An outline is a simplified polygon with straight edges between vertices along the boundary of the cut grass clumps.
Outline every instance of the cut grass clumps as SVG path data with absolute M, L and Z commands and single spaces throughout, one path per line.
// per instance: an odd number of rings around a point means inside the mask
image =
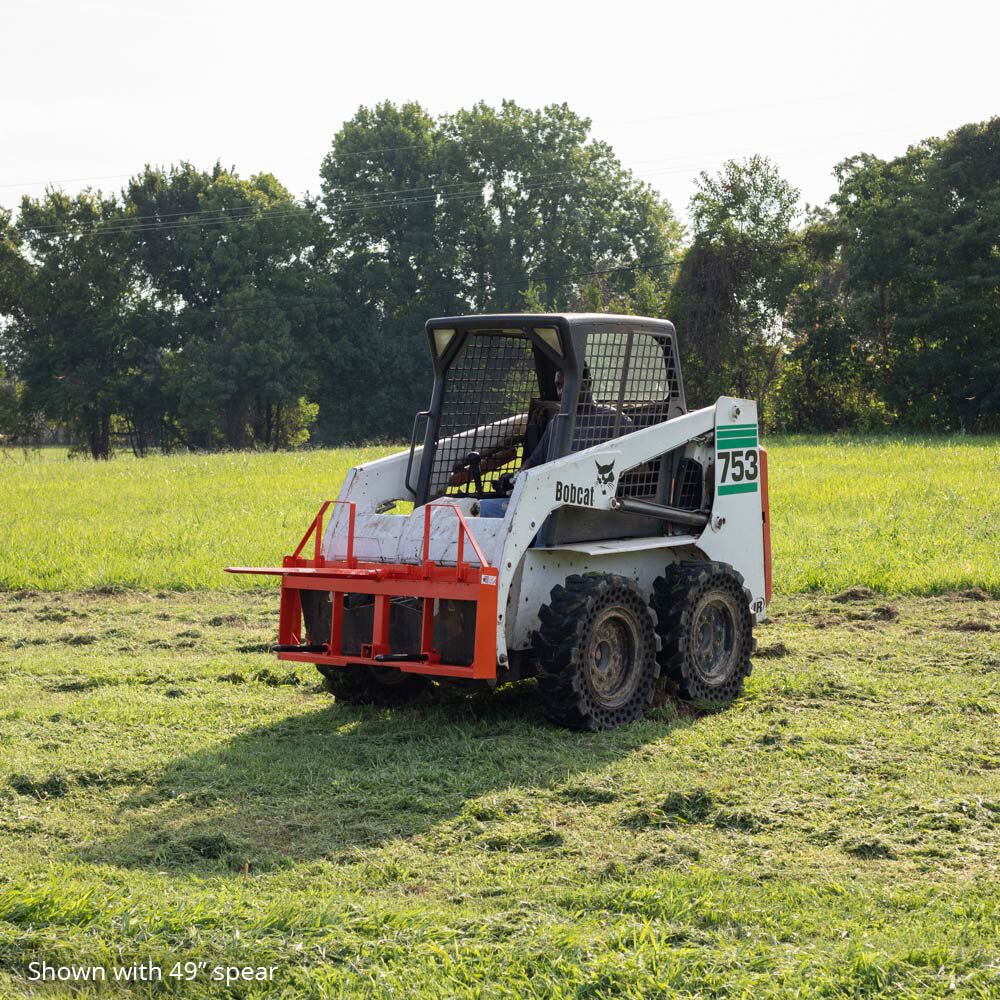
M 628 829 L 638 830 L 662 828 L 678 830 L 707 824 L 718 830 L 728 830 L 745 833 L 759 832 L 774 824 L 775 819 L 745 805 L 719 798 L 705 788 L 697 788 L 687 792 L 671 792 L 662 802 L 642 805 L 625 812 L 621 821 L 623 826 Z
M 60 798 L 68 794 L 75 788 L 109 788 L 121 785 L 129 785 L 142 780 L 144 776 L 142 772 L 126 769 L 109 768 L 101 770 L 70 770 L 57 772 L 37 777 L 32 777 L 26 774 L 15 774 L 10 777 L 9 786 L 20 795 L 33 797 L 42 800 Z
M 575 783 L 561 790 L 560 796 L 564 801 L 585 806 L 593 806 L 617 801 L 620 796 L 620 791 L 612 787 L 607 787 L 596 784 Z
M 212 860 L 229 859 L 241 854 L 240 847 L 229 839 L 225 834 L 217 832 L 208 832 L 189 836 L 173 845 L 169 852 L 164 851 L 157 860 L 166 860 L 166 854 L 171 855 L 174 862 L 181 861 L 188 857 Z M 245 850 L 241 853 L 245 855 Z
M 895 850 L 881 839 L 875 838 L 865 839 L 850 839 L 842 845 L 845 853 L 864 860 L 881 859 L 893 859 L 897 857 Z
M 24 774 L 15 774 L 10 777 L 9 784 L 20 795 L 31 796 L 41 799 L 59 798 L 69 793 L 72 784 L 69 779 L 64 773 L 55 773 L 34 779 Z
M 662 802 L 641 806 L 627 813 L 623 820 L 625 826 L 631 828 L 640 828 L 652 826 L 671 826 L 704 822 L 712 813 L 714 804 L 712 793 L 702 787 L 688 792 L 671 792 Z

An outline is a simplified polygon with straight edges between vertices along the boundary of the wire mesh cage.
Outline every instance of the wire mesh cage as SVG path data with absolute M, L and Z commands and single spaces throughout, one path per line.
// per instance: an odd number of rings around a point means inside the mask
M 542 400 L 538 330 L 526 328 L 469 330 L 445 373 L 426 494 L 428 499 L 444 496 L 489 494 L 501 474 L 519 471 L 527 454 L 539 443 L 542 428 L 560 404 L 551 398 Z M 601 328 L 589 331 L 579 342 L 584 352 L 569 452 L 575 452 L 664 421 L 684 408 L 673 339 L 669 333 Z M 618 495 L 665 499 L 660 459 L 620 474 Z M 546 364 L 561 366 L 551 355 Z
M 669 500 L 671 506 L 684 510 L 698 510 L 702 505 L 704 497 L 704 469 L 699 461 L 686 457 L 681 457 L 677 464 Z
M 669 336 L 639 331 L 626 332 L 591 332 L 587 338 L 586 359 L 587 369 L 579 400 L 573 448 L 577 450 L 665 421 L 670 415 L 671 403 L 679 398 L 679 383 L 673 341 Z M 661 494 L 661 460 L 657 459 L 626 471 L 619 477 L 617 496 L 653 498 Z
M 531 400 L 541 394 L 531 341 L 527 334 L 484 331 L 471 333 L 447 372 L 428 491 L 431 497 L 472 493 L 479 489 L 488 490 L 504 472 L 516 472 L 520 466 Z M 473 451 L 479 455 L 478 467 L 469 464 L 468 457 Z M 480 483 L 474 482 L 478 470 Z

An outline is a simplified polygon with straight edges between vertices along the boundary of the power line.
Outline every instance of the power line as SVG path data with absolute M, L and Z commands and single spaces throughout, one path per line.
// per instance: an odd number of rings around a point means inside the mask
M 249 205 L 230 209 L 222 208 L 152 215 L 127 217 L 89 224 L 64 224 L 47 226 L 25 227 L 25 231 L 44 237 L 87 234 L 112 235 L 119 233 L 143 233 L 155 230 L 166 231 L 218 225 L 262 222 L 298 215 L 306 209 L 304 205 L 297 203 L 287 208 L 266 208 L 262 211 L 259 206 Z M 450 184 L 383 191 L 369 198 L 346 201 L 327 209 L 326 213 L 335 217 L 354 211 L 435 204 L 481 197 L 490 181 L 486 178 L 457 182 Z M 543 190 L 557 186 L 555 182 L 545 183 L 545 178 L 559 178 L 574 175 L 571 170 L 557 170 L 536 175 L 532 182 L 521 186 L 518 191 Z M 697 171 L 697 162 L 688 156 L 685 166 L 672 166 L 657 170 L 646 170 L 645 173 L 655 175 L 682 173 L 692 170 Z M 872 129 L 827 136 L 827 140 L 895 131 L 899 126 L 889 129 Z M 635 161 L 640 164 L 670 163 L 679 164 L 682 160 L 651 159 Z M 730 149 L 714 150 L 712 155 L 739 155 L 748 151 Z M 786 147 L 783 151 L 814 148 L 814 143 Z
M 677 267 L 682 263 L 683 258 L 675 257 L 656 263 L 645 264 L 613 265 L 581 272 L 567 273 L 551 276 L 553 281 L 561 285 L 574 281 L 614 274 L 635 273 L 653 273 Z M 270 311 L 301 306 L 336 304 L 342 304 L 343 299 L 318 296 L 306 296 L 295 299 L 278 299 L 272 302 L 249 305 L 213 306 L 205 310 L 197 310 L 203 314 L 214 315 L 218 313 Z M 528 277 L 516 281 L 494 286 L 491 290 L 492 294 L 530 286 L 535 279 Z
M 173 228 L 180 225 L 195 225 L 231 221 L 239 222 L 251 212 L 260 212 L 249 220 L 256 222 L 283 214 L 298 214 L 307 207 L 297 201 L 294 206 L 274 212 L 260 206 L 248 205 L 231 209 L 223 208 L 127 217 L 88 224 L 90 229 L 75 227 L 71 224 L 34 227 L 25 227 L 26 231 L 46 235 L 58 235 L 63 232 L 80 233 L 98 229 L 109 232 L 134 232 L 154 228 Z M 412 204 L 435 200 L 453 190 L 482 192 L 485 181 L 477 180 L 433 186 L 400 189 L 378 193 L 371 197 L 337 205 L 332 211 L 336 213 L 354 210 Z M 536 175 L 540 178 L 566 175 L 571 171 L 559 170 Z M 132 224 L 147 220 L 158 220 L 148 226 Z M 200 219 L 201 216 L 215 216 L 216 218 Z M 177 218 L 177 222 L 162 221 Z
M 155 228 L 169 229 L 181 226 L 207 224 L 215 222 L 240 221 L 251 212 L 260 212 L 249 220 L 256 222 L 283 214 L 297 214 L 306 208 L 297 201 L 293 207 L 272 211 L 254 205 L 139 216 L 125 216 L 105 222 L 97 222 L 80 225 L 68 224 L 54 224 L 49 226 L 25 227 L 25 231 L 41 235 L 80 234 L 99 229 L 106 232 L 135 232 Z M 448 184 L 405 188 L 379 192 L 368 198 L 344 202 L 326 211 L 333 214 L 349 211 L 423 203 L 450 199 L 449 191 L 461 196 L 465 191 L 479 194 L 490 181 L 485 178 Z M 571 175 L 571 170 L 562 169 L 537 174 L 533 180 Z M 521 190 L 531 190 L 539 185 L 533 183 L 522 186 Z M 156 220 L 148 226 L 133 223 Z M 203 215 L 216 217 L 202 219 Z M 177 222 L 164 221 L 177 218 Z
M 25 232 L 34 232 L 43 237 L 56 237 L 66 235 L 114 235 L 120 233 L 139 233 L 205 227 L 229 223 L 236 225 L 252 223 L 259 224 L 272 220 L 301 214 L 305 207 L 297 204 L 293 207 L 276 209 L 252 216 L 245 215 L 237 216 L 216 213 L 217 218 L 189 220 L 185 217 L 174 222 L 157 222 L 141 225 L 134 225 L 126 218 L 105 223 L 95 223 L 86 228 L 75 227 L 70 224 L 63 227 L 54 227 L 48 231 L 26 227 Z M 483 183 L 464 185 L 459 193 L 441 195 L 437 193 L 421 194 L 411 198 L 372 199 L 338 206 L 331 214 L 335 215 L 375 208 L 409 207 L 419 205 L 460 200 L 482 196 Z M 526 184 L 518 190 L 526 191 L 543 189 L 553 184 Z M 558 172 L 562 177 L 566 172 Z
M 694 118 L 709 118 L 731 114 L 782 107 L 829 102 L 860 97 L 871 97 L 875 95 L 898 92 L 900 88 L 879 89 L 844 92 L 838 94 L 822 95 L 749 105 L 738 105 L 720 108 L 674 112 L 649 118 L 612 121 L 605 123 L 605 127 L 628 126 Z M 33 187 L 104 180 L 129 179 L 137 175 L 133 172 L 120 174 L 31 181 L 7 182 L 0 184 L 0 189 L 23 187 Z M 413 144 L 348 151 L 349 155 L 359 157 L 425 148 L 426 143 Z
M 298 215 L 307 207 L 297 202 L 286 208 L 267 208 L 251 205 L 228 209 L 224 208 L 122 218 L 87 224 L 68 224 L 34 227 L 24 227 L 24 231 L 44 238 L 66 235 L 113 235 L 121 233 L 135 234 L 158 230 L 166 231 L 223 225 L 255 224 Z M 350 212 L 444 203 L 481 197 L 490 181 L 485 178 L 464 182 L 455 182 L 448 185 L 407 188 L 378 193 L 370 198 L 344 202 L 326 210 L 328 216 L 338 217 Z M 544 178 L 559 178 L 573 175 L 571 169 L 540 173 L 532 182 L 522 185 L 517 191 L 547 190 L 558 185 L 557 179 L 545 183 Z M 897 131 L 900 126 L 843 133 L 823 137 L 826 141 L 868 135 L 879 135 Z M 687 158 L 688 165 L 643 171 L 647 174 L 658 175 L 698 171 L 695 161 Z M 748 155 L 750 150 L 719 149 L 708 155 L 725 156 Z M 782 147 L 782 152 L 815 148 L 815 143 Z M 678 165 L 679 160 L 652 159 L 634 162 L 641 164 L 669 163 Z
M 191 213 L 191 215 L 214 215 L 214 218 L 192 219 L 185 213 L 172 213 L 182 217 L 175 221 L 157 222 L 135 225 L 133 221 L 158 218 L 154 216 L 115 219 L 104 222 L 89 223 L 83 226 L 68 224 L 43 227 L 24 227 L 24 231 L 42 236 L 131 233 L 198 227 L 230 222 L 234 224 L 266 222 L 271 219 L 300 214 L 306 207 L 297 203 L 292 207 L 264 211 L 257 215 L 247 217 L 250 211 L 261 211 L 253 205 L 229 212 L 223 209 Z M 340 204 L 326 210 L 327 214 L 335 216 L 350 212 L 381 208 L 408 207 L 415 205 L 445 203 L 472 197 L 481 197 L 488 180 L 477 180 L 433 187 L 410 189 L 380 193 L 370 198 Z M 559 170 L 537 175 L 538 179 L 518 187 L 517 192 L 541 190 L 554 186 L 556 181 L 545 182 L 543 178 L 561 178 L 573 175 L 571 170 Z

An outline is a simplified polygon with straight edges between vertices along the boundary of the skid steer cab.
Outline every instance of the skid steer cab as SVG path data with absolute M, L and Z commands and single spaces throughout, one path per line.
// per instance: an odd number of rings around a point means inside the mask
M 766 454 L 759 446 L 756 403 L 725 396 L 704 409 L 687 410 L 674 327 L 669 321 L 616 315 L 530 314 L 464 316 L 430 320 L 426 327 L 435 377 L 429 406 L 415 417 L 409 449 L 350 470 L 336 500 L 325 500 L 296 549 L 277 567 L 231 568 L 229 572 L 273 574 L 281 578 L 278 658 L 315 664 L 340 700 L 396 704 L 415 697 L 429 682 L 500 682 L 536 675 L 543 713 L 555 723 L 579 729 L 611 728 L 639 719 L 661 682 L 685 699 L 716 707 L 738 696 L 751 669 L 752 627 L 763 618 L 772 592 Z

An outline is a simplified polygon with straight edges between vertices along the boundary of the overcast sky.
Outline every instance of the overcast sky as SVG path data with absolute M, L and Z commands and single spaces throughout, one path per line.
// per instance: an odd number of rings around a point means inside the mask
M 4 0 L 0 98 L 0 204 L 15 206 L 22 193 L 41 194 L 47 181 L 73 192 L 86 185 L 116 190 L 147 162 L 164 165 L 184 159 L 206 168 L 218 159 L 244 173 L 271 171 L 295 193 L 319 190 L 318 167 L 336 129 L 362 105 L 415 99 L 435 115 L 481 100 L 495 103 L 506 97 L 532 107 L 562 101 L 593 120 L 593 135 L 611 142 L 624 164 L 656 187 L 682 216 L 699 170 L 715 171 L 726 158 L 759 152 L 771 156 L 810 203 L 822 202 L 833 191 L 832 166 L 859 150 L 892 157 L 924 137 L 1000 113 L 998 58 L 1000 3 L 799 2 L 551 4 L 536 2 L 310 3 L 117 0 Z

